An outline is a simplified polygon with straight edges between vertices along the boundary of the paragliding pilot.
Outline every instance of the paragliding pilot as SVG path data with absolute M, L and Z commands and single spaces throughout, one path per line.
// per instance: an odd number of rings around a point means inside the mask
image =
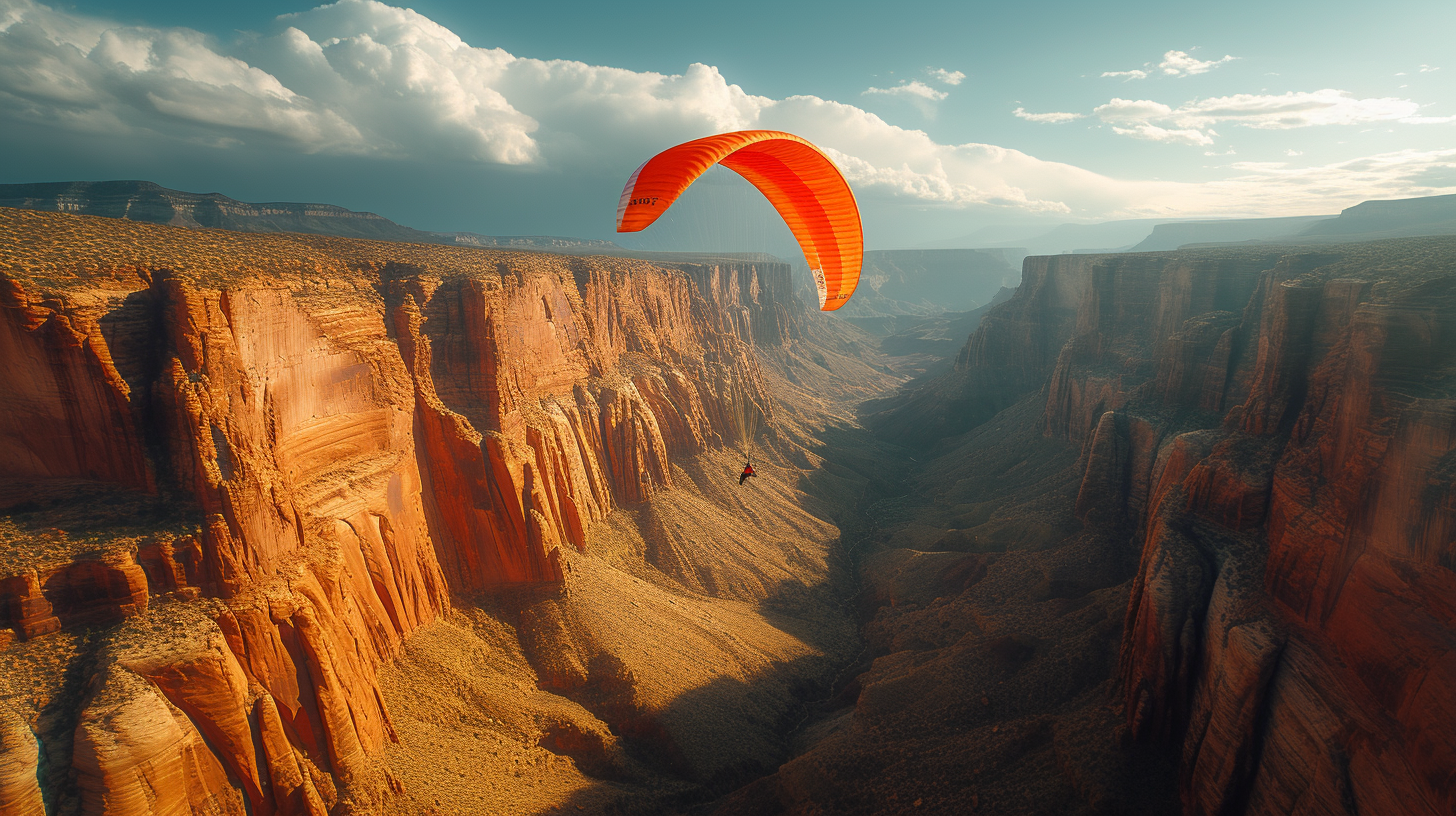
M 746 463 L 744 470 L 740 476 L 740 482 L 739 480 L 740 487 L 745 482 L 747 478 L 756 476 L 756 473 L 751 464 L 752 463 Z

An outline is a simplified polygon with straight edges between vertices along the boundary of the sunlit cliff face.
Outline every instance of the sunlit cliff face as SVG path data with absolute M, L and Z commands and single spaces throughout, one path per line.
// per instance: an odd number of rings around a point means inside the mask
M 89 809 L 149 812 L 158 790 L 179 807 L 317 813 L 349 800 L 375 807 L 439 770 L 414 750 L 392 771 L 381 766 L 387 745 L 447 745 L 419 734 L 440 724 L 405 688 L 438 681 L 430 672 L 380 679 L 420 631 L 465 638 L 468 653 L 515 627 L 485 683 L 496 702 L 471 711 L 459 739 L 524 745 L 537 774 L 461 807 L 541 804 L 591 786 L 570 756 L 594 773 L 637 775 L 613 734 L 638 733 L 692 779 L 732 779 L 774 756 L 779 722 L 803 683 L 814 684 L 849 638 L 845 619 L 815 588 L 831 579 L 833 527 L 804 511 L 790 474 L 807 455 L 792 416 L 778 422 L 755 348 L 773 348 L 792 359 L 804 311 L 790 293 L 787 265 L 714 263 L 664 267 L 633 260 L 518 254 L 301 236 L 248 236 L 7 210 L 4 341 L 6 498 L 22 514 L 7 521 L 9 622 L 26 641 L 13 659 L 94 676 L 77 687 L 48 672 L 7 671 L 27 702 L 9 716 L 22 761 L 31 727 L 59 760 L 38 778 L 44 794 Z M 715 471 L 750 445 L 782 469 L 753 494 L 733 492 Z M 751 698 L 769 708 L 732 746 L 715 743 L 705 726 Z M 477 598 L 508 599 L 510 624 L 471 611 Z M 788 603 L 805 625 L 788 633 L 763 606 Z M 13 780 L 15 797 L 38 803 L 35 767 Z M 77 625 L 126 623 L 78 646 Z M 522 753 L 494 755 L 502 776 Z M 553 793 L 524 790 L 549 775 Z M 890 380 L 861 366 L 859 376 L 879 384 Z M 455 784 L 445 798 L 480 793 Z

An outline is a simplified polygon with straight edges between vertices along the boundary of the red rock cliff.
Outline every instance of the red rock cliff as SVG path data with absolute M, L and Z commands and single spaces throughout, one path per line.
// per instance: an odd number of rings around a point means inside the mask
M 363 242 L 317 237 L 196 232 L 63 215 L 0 210 L 8 272 L 0 276 L 0 495 L 9 506 L 56 500 L 77 484 L 99 485 L 171 510 L 185 531 L 116 538 L 102 566 L 86 567 L 79 544 L 62 540 L 47 561 L 17 550 L 4 607 L 23 638 L 54 632 L 76 609 L 114 621 L 147 609 L 148 594 L 168 593 L 164 607 L 124 627 L 103 651 L 74 731 L 71 763 L 83 811 L 90 813 L 320 813 L 378 802 L 387 780 L 370 760 L 395 733 L 376 676 L 414 630 L 436 619 L 451 601 L 504 586 L 561 580 L 558 547 L 585 547 L 587 526 L 672 484 L 671 457 L 739 442 L 737 417 L 773 411 L 750 347 L 787 342 L 798 332 L 786 265 L 682 265 Z M 18 802 L 31 802 L 37 757 L 23 725 L 0 746 Z M 103 603 L 78 587 L 107 585 Z
M 1449 727 L 1456 714 L 1456 431 L 1456 244 L 1448 239 L 1419 239 L 1318 251 L 1250 249 L 1028 259 L 1025 283 L 1012 300 L 988 315 L 961 355 L 957 372 L 912 396 L 902 412 L 954 414 L 940 430 L 975 424 L 1020 393 L 1043 387 L 1045 434 L 1082 445 L 1084 474 L 1076 510 L 1085 523 L 1121 536 L 1142 552 L 1122 640 L 1121 679 L 1131 738 L 1178 746 L 1182 752 L 1181 794 L 1187 813 L 1451 813 L 1456 807 L 1456 744 Z

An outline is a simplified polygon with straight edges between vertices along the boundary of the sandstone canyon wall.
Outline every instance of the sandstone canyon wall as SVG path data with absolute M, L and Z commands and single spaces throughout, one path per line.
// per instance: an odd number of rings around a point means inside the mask
M 784 265 L 562 257 L 286 235 L 244 236 L 0 209 L 0 627 L 0 813 L 369 813 L 414 802 L 421 813 L 489 811 L 554 785 L 522 811 L 660 812 L 683 809 L 787 764 L 718 802 L 718 812 L 1042 812 L 1210 813 L 1453 813 L 1456 710 L 1456 241 L 1436 237 L 1319 249 L 1257 247 L 1029 258 L 1016 294 L 988 311 L 952 368 L 868 419 L 881 439 L 866 438 L 845 408 L 894 382 L 864 365 L 863 335 L 801 313 Z M 811 722 L 791 702 L 855 649 L 844 618 L 821 614 L 837 575 L 825 494 L 864 496 L 859 544 L 865 651 Z M 721 477 L 753 428 L 785 475 L 749 495 Z M 789 732 L 799 744 L 791 758 L 768 736 Z M 570 787 L 582 767 L 601 784 Z
M 898 410 L 879 416 L 880 427 L 913 445 L 976 426 L 1026 395 L 1039 394 L 1041 434 L 1081 450 L 1074 510 L 1086 529 L 1141 553 L 1127 608 L 1118 674 L 1125 726 L 1131 740 L 1181 751 L 1180 796 L 1186 813 L 1451 813 L 1456 810 L 1456 661 L 1456 571 L 1456 242 L 1430 237 L 1311 251 L 1273 247 L 1027 259 L 1023 284 L 1011 300 L 988 314 L 961 354 L 956 371 L 908 396 Z
M 753 348 L 785 345 L 801 331 L 786 265 L 745 263 L 658 265 L 625 259 L 573 258 L 285 235 L 249 236 L 0 209 L 0 474 L 0 498 L 14 514 L 4 527 L 0 622 L 28 646 L 53 637 L 92 651 L 86 677 L 66 675 L 55 690 L 14 694 L 5 714 L 0 802 L 11 813 L 73 813 L 369 813 L 398 783 L 379 760 L 385 744 L 400 741 L 378 678 L 411 636 L 460 601 L 517 587 L 561 584 L 565 551 L 584 548 L 590 526 L 675 486 L 674 459 L 740 444 L 745 423 L 770 428 L 774 408 Z M 77 626 L 122 622 L 110 635 L 72 635 Z

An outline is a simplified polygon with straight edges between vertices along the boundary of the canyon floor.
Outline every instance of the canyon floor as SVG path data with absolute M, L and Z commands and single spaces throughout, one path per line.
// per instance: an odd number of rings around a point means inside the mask
M 395 801 L 402 812 L 682 813 L 1177 813 L 1176 765 L 1165 751 L 1127 745 L 1115 679 L 1123 616 L 1139 558 L 1123 531 L 1090 531 L 1072 514 L 1081 476 L 1078 447 L 1043 437 L 1041 397 L 1029 396 L 936 456 L 885 441 L 856 419 L 868 389 L 838 389 L 791 357 L 769 364 L 773 392 L 819 460 L 813 471 L 760 465 L 761 477 L 740 488 L 732 480 L 740 461 L 731 451 L 703 457 L 676 481 L 687 489 L 657 496 L 641 511 L 619 512 L 592 529 L 585 552 L 572 555 L 564 587 L 492 596 L 413 637 L 382 685 L 403 737 L 385 759 L 406 793 Z M 784 582 L 782 595 L 745 604 L 719 591 L 765 563 L 788 563 L 803 549 L 829 554 L 830 571 L 818 584 Z M 635 672 L 628 684 L 610 673 L 564 695 L 546 675 L 577 642 L 592 642 Z M 926 358 L 877 354 L 877 339 L 840 326 L 835 340 L 861 343 L 871 363 L 892 371 L 924 369 Z M 739 668 L 748 654 L 770 657 L 765 671 Z M 650 730 L 631 721 L 645 709 L 658 712 Z
M 1123 537 L 1090 531 L 1072 514 L 1079 484 L 1076 447 L 1044 438 L 1040 427 L 1041 399 L 1032 395 L 936 454 L 888 450 L 897 476 L 864 511 L 867 534 L 856 543 L 861 586 L 858 602 L 865 649 L 848 685 L 816 709 L 816 716 L 795 741 L 796 755 L 774 772 L 719 801 L 713 813 L 1178 813 L 1175 764 L 1166 753 L 1125 745 L 1115 678 L 1123 618 L 1138 557 Z
M 925 364 L 924 354 L 900 359 L 875 352 L 876 340 L 850 327 L 824 322 L 812 343 L 763 356 L 765 375 L 779 409 L 777 424 L 755 449 L 757 476 L 741 487 L 735 478 L 744 461 L 738 451 L 718 451 L 676 464 L 674 485 L 639 508 L 617 511 L 590 529 L 584 551 L 567 553 L 565 581 L 559 586 L 490 591 L 413 637 L 380 683 L 402 737 L 383 758 L 400 791 L 389 806 L 403 813 L 710 813 L 744 784 L 770 773 L 816 740 L 828 719 L 837 718 L 874 650 L 860 630 L 878 595 L 863 582 L 860 559 L 878 548 L 884 494 L 906 490 L 912 461 L 900 447 L 877 440 L 854 415 L 866 395 L 882 395 L 903 378 L 887 372 Z M 769 439 L 786 440 L 784 454 Z

